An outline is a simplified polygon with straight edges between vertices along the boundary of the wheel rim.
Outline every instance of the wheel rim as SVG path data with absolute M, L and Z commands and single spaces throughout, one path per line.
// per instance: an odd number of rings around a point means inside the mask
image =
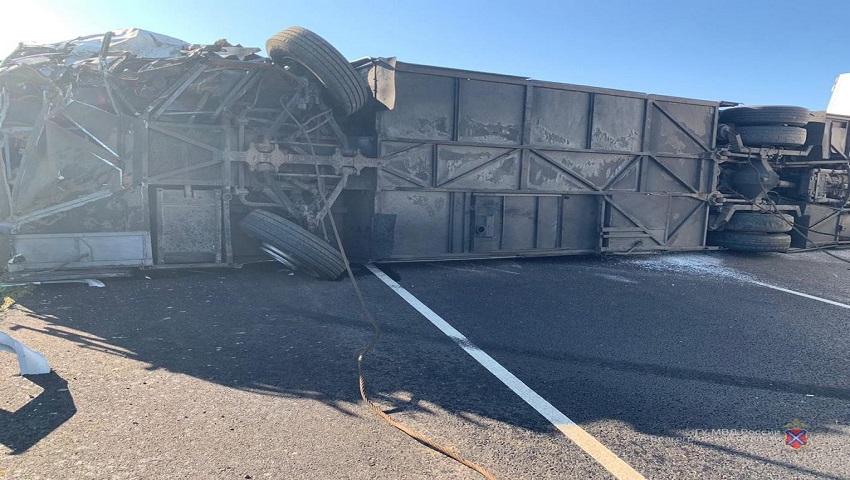
M 283 265 L 293 270 L 302 272 L 314 277 L 320 278 L 320 276 L 317 272 L 298 261 L 296 257 L 286 253 L 270 244 L 263 242 L 261 245 L 261 250 Z

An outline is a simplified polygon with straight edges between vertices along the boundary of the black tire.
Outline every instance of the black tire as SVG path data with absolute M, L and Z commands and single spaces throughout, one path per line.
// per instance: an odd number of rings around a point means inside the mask
M 727 223 L 723 227 L 723 231 L 770 233 L 785 233 L 792 230 L 794 223 L 794 217 L 791 215 L 771 212 L 767 213 L 749 212 L 736 212 Z
M 801 127 L 806 125 L 811 118 L 811 113 L 807 108 L 792 106 L 744 106 L 726 109 L 720 112 L 720 122 L 741 125 L 784 125 Z
M 293 59 L 313 73 L 325 86 L 334 105 L 346 115 L 350 115 L 363 107 L 371 96 L 369 86 L 342 54 L 324 39 L 311 31 L 301 27 L 292 27 L 280 32 L 267 40 L 265 49 L 276 64 L 285 64 L 288 59 Z
M 761 147 L 796 147 L 804 145 L 806 141 L 807 131 L 803 128 L 792 126 L 758 125 L 760 126 L 740 126 L 735 129 L 740 135 L 744 144 L 748 146 Z
M 791 236 L 784 233 L 760 233 L 744 232 L 722 231 L 709 232 L 708 243 L 712 245 L 724 247 L 730 250 L 750 252 L 787 252 L 791 244 Z
M 262 210 L 253 210 L 240 223 L 242 230 L 249 236 L 261 241 L 276 250 L 278 254 L 285 255 L 285 259 L 280 258 L 275 254 L 266 249 L 265 244 L 263 250 L 277 260 L 302 272 L 321 279 L 332 280 L 339 278 L 345 269 L 345 265 L 339 252 L 324 241 L 298 225 L 278 215 Z

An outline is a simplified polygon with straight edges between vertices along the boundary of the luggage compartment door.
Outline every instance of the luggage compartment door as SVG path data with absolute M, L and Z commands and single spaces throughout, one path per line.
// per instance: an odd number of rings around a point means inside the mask
M 221 189 L 193 189 L 187 186 L 183 189 L 165 189 L 160 187 L 156 189 L 156 213 L 154 219 L 156 264 L 175 264 L 222 263 L 222 206 Z
M 599 230 L 598 199 L 590 195 L 554 195 L 490 194 L 473 194 L 470 233 L 470 252 L 526 252 L 546 250 L 565 250 L 575 252 L 592 252 L 598 248 Z

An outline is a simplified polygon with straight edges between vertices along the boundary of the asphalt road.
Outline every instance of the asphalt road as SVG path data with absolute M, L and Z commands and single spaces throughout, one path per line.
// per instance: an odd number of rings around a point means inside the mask
M 850 265 L 821 252 L 790 255 L 683 254 L 645 257 L 572 258 L 382 265 L 381 269 L 479 349 L 631 468 L 648 478 L 850 478 Z M 477 478 L 481 477 L 389 427 L 362 405 L 357 388 L 356 354 L 371 338 L 371 326 L 362 319 L 349 281 L 317 282 L 268 264 L 243 270 L 162 272 L 106 281 L 106 289 L 67 284 L 36 287 L 0 318 L 0 329 L 45 354 L 56 372 L 48 376 L 20 378 L 12 355 L 0 354 L 0 478 L 352 478 Z M 357 279 L 383 334 L 380 343 L 366 361 L 369 391 L 387 412 L 483 465 L 499 478 L 612 478 L 605 461 L 597 461 L 421 314 L 377 277 L 361 266 Z M 808 445 L 796 451 L 785 446 L 785 425 L 795 419 L 806 424 Z

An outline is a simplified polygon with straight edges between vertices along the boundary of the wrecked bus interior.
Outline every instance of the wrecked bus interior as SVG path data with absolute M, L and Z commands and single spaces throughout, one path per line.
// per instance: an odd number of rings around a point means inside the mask
M 131 269 L 238 265 L 270 258 L 318 278 L 337 279 L 345 265 L 328 222 L 332 216 L 348 256 L 355 261 L 406 261 L 579 254 L 623 254 L 720 248 L 774 252 L 850 244 L 849 118 L 788 106 L 752 107 L 534 80 L 526 78 L 411 64 L 380 56 L 348 62 L 333 46 L 311 31 L 294 26 L 269 38 L 266 53 L 221 41 L 211 45 L 195 45 L 145 30 L 125 29 L 49 45 L 22 45 L 0 64 L 0 252 L 5 282 L 84 278 L 125 274 Z

